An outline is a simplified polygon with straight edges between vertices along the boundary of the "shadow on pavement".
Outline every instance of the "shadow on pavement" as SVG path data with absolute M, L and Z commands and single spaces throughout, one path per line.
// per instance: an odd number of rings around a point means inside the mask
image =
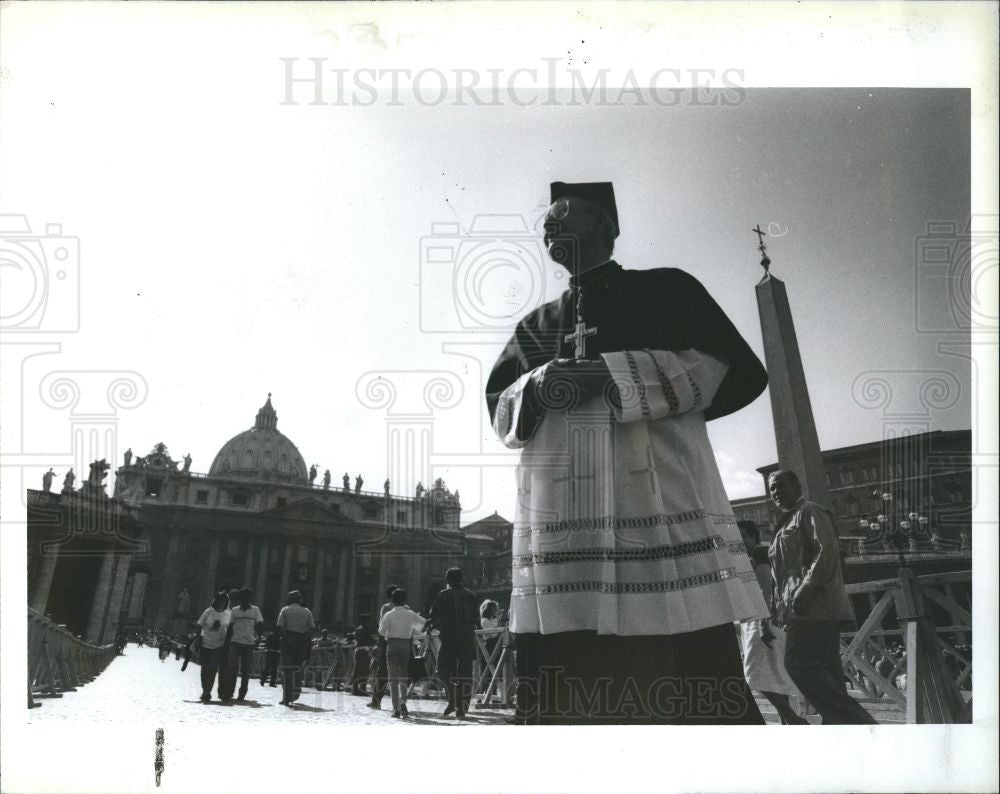
M 333 712 L 337 709 L 326 709 L 299 703 L 292 703 L 287 707 L 294 711 L 321 712 Z

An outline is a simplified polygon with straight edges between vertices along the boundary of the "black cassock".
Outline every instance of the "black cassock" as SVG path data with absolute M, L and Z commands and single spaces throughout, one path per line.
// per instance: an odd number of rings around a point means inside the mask
M 576 324 L 575 288 L 583 294 L 583 317 L 586 327 L 596 327 L 598 333 L 587 340 L 587 359 L 595 358 L 601 353 L 645 348 L 672 351 L 694 349 L 715 356 L 730 366 L 704 419 L 709 420 L 726 416 L 753 402 L 768 384 L 764 367 L 720 307 L 697 280 L 682 270 L 669 268 L 641 271 L 626 270 L 612 260 L 570 281 L 572 289 L 523 318 L 493 368 L 485 393 L 492 421 L 500 394 L 523 374 L 556 358 L 573 358 L 574 342 L 564 340 Z
M 693 631 L 641 636 L 620 636 L 587 631 L 561 631 L 557 633 L 520 633 L 515 636 L 518 677 L 518 719 L 529 723 L 587 723 L 762 724 L 760 712 L 744 679 L 735 626 L 730 622 Z M 494 367 L 487 385 L 486 398 L 496 432 L 512 447 L 529 440 L 544 413 L 544 399 L 527 388 L 517 415 L 510 415 L 501 396 L 519 377 L 557 358 L 574 358 L 574 341 L 565 339 L 577 323 L 577 300 L 582 300 L 583 325 L 598 331 L 587 339 L 587 359 L 621 351 L 701 351 L 729 366 L 703 417 L 708 420 L 731 414 L 753 401 L 764 389 L 768 380 L 762 364 L 721 309 L 697 280 L 679 269 L 627 271 L 612 261 L 571 280 L 571 290 L 522 319 Z

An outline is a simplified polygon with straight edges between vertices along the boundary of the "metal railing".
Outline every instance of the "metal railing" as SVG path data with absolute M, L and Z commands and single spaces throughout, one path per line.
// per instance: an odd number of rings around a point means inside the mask
M 28 708 L 42 705 L 37 699 L 60 697 L 66 692 L 76 691 L 78 687 L 90 682 L 100 674 L 116 656 L 116 650 L 113 644 L 99 646 L 88 643 L 75 636 L 63 626 L 56 624 L 35 610 L 28 607 Z
M 476 655 L 473 666 L 473 701 L 476 708 L 512 708 L 515 688 L 515 676 L 513 652 L 508 629 L 504 627 L 475 631 Z M 303 682 L 305 686 L 323 690 L 351 689 L 357 673 L 371 687 L 373 683 L 367 666 L 362 670 L 355 671 L 357 645 L 339 645 L 327 648 L 313 648 L 303 671 Z M 422 676 L 413 678 L 415 690 L 421 698 L 445 697 L 444 687 L 437 677 L 437 662 L 440 640 L 437 635 L 415 634 L 413 640 L 414 656 L 423 662 Z M 259 677 L 263 673 L 266 657 L 266 650 L 258 648 L 253 653 L 252 676 Z
M 853 584 L 846 587 L 849 595 L 870 595 L 878 598 L 858 631 L 841 634 L 841 655 L 845 672 L 861 689 L 870 701 L 890 700 L 903 711 L 908 723 L 969 723 L 972 717 L 972 654 L 964 650 L 972 639 L 972 614 L 956 601 L 952 588 L 971 583 L 971 571 L 916 576 L 910 568 L 900 568 L 898 578 Z M 932 604 L 949 617 L 940 626 L 931 619 Z M 897 639 L 906 652 L 895 657 L 887 646 Z

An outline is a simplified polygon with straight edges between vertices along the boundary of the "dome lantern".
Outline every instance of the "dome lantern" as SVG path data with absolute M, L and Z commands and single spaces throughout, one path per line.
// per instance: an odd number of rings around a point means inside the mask
M 271 393 L 268 393 L 268 397 L 266 403 L 259 410 L 256 417 L 254 429 L 269 429 L 276 430 L 277 420 L 277 415 L 271 403 Z

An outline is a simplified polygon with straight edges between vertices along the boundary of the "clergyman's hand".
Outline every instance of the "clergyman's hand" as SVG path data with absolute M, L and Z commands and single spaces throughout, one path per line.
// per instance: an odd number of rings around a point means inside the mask
M 542 383 L 541 396 L 543 404 L 550 409 L 566 409 L 574 407 L 591 398 L 613 391 L 613 383 L 609 370 L 602 360 L 572 359 L 559 358 L 552 361 L 548 366 Z

